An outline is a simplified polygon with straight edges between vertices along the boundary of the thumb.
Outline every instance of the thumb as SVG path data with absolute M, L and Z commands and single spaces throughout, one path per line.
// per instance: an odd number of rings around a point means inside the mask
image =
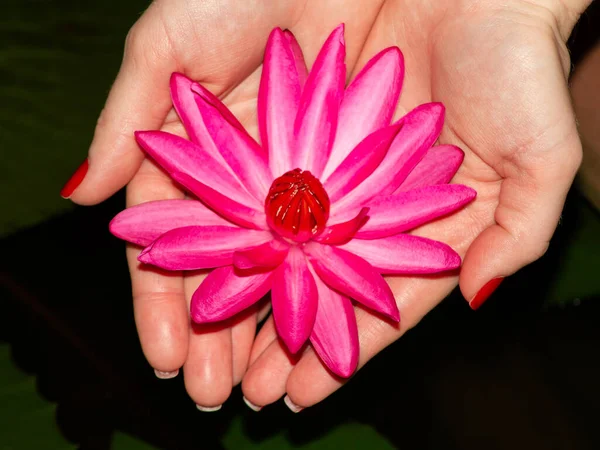
M 498 205 L 494 215 L 495 223 L 483 231 L 472 243 L 465 256 L 459 280 L 460 289 L 472 308 L 477 309 L 494 291 L 505 277 L 510 275 L 539 258 L 545 253 L 559 220 L 565 200 L 581 160 L 581 144 L 577 134 L 574 120 L 571 115 L 562 137 L 541 151 L 534 149 L 525 149 L 519 159 L 502 181 Z
M 150 36 L 143 30 L 145 16 L 129 32 L 126 42 L 124 56 L 121 67 L 97 124 L 87 158 L 61 191 L 61 196 L 83 205 L 90 205 L 98 203 L 109 197 L 129 182 L 139 168 L 144 157 L 134 139 L 134 130 L 157 129 L 161 127 L 171 106 L 168 87 L 170 74 L 173 70 L 174 63 L 166 48 L 168 42 L 160 42 L 160 37 Z

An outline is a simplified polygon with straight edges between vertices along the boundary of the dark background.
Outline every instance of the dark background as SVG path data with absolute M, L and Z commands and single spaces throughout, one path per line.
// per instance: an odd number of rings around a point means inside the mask
M 597 424 L 600 413 L 600 368 L 598 364 L 600 304 L 600 215 L 573 189 L 547 256 L 504 282 L 490 301 L 474 314 L 458 294 L 451 296 L 411 332 L 376 358 L 345 387 L 321 404 L 293 416 L 281 403 L 255 413 L 245 407 L 238 388 L 219 413 L 201 414 L 187 397 L 181 379 L 158 381 L 142 356 L 133 322 L 128 276 L 122 243 L 109 235 L 106 224 L 125 205 L 122 193 L 96 208 L 76 208 L 58 197 L 59 188 L 84 156 L 99 111 L 119 64 L 125 32 L 145 7 L 144 1 L 10 1 L 0 19 L 0 94 L 0 161 L 2 166 L 0 210 L 0 449 L 91 449 L 286 448 L 527 449 L 600 449 Z M 598 5 L 596 1 L 577 27 L 569 43 L 575 65 L 598 38 Z

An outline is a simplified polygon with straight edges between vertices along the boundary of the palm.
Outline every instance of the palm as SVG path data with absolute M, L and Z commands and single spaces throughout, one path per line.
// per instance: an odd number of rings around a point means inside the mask
M 447 106 L 446 125 L 439 141 L 458 145 L 466 152 L 465 162 L 455 179 L 478 190 L 478 200 L 459 213 L 414 231 L 446 242 L 463 254 L 482 231 L 505 218 L 498 206 L 504 183 L 512 183 L 533 167 L 547 167 L 558 162 L 557 152 L 541 154 L 540 149 L 556 149 L 556 143 L 571 130 L 559 111 L 565 111 L 560 97 L 538 95 L 540 80 L 552 75 L 537 62 L 549 60 L 560 68 L 559 50 L 551 39 L 540 39 L 540 23 L 510 11 L 472 11 L 468 2 L 436 2 L 432 5 L 405 0 L 325 2 L 292 0 L 267 7 L 265 2 L 234 2 L 190 10 L 185 1 L 169 0 L 155 2 L 143 19 L 155 27 L 137 40 L 151 39 L 169 63 L 161 63 L 200 81 L 220 97 L 256 138 L 256 105 L 262 52 L 268 32 L 274 27 L 290 28 L 298 38 L 310 66 L 327 34 L 340 22 L 346 22 L 347 64 L 349 79 L 379 50 L 396 44 L 404 53 L 407 71 L 397 116 L 424 102 L 441 101 Z M 201 275 L 177 276 L 141 271 L 134 260 L 138 250 L 130 249 L 138 328 L 144 350 L 153 367 L 167 371 L 183 365 L 188 392 L 197 403 L 205 405 L 221 404 L 247 369 L 249 354 L 251 366 L 244 380 L 244 394 L 260 405 L 273 402 L 287 391 L 305 405 L 321 400 L 341 384 L 325 370 L 310 349 L 295 364 L 277 340 L 271 320 L 263 328 L 250 352 L 258 316 L 255 310 L 234 322 L 215 327 L 190 327 L 185 303 L 201 279 Z M 449 276 L 433 280 L 389 278 L 404 317 L 399 329 L 360 310 L 356 311 L 361 335 L 361 365 L 421 319 L 457 284 L 457 277 Z M 159 198 L 175 198 L 185 195 L 147 160 L 129 185 L 128 198 L 130 205 Z M 163 122 L 163 128 L 183 135 L 183 128 L 172 111 Z M 533 146 L 538 152 L 528 152 L 544 162 L 522 158 L 520 151 Z M 165 92 L 156 93 L 166 105 Z
M 506 11 L 493 11 L 475 14 L 467 10 L 464 2 L 426 4 L 397 0 L 384 4 L 364 42 L 358 43 L 361 52 L 349 66 L 354 74 L 376 51 L 395 44 L 404 52 L 407 71 L 397 114 L 401 115 L 421 103 L 440 100 L 447 106 L 446 125 L 439 142 L 459 145 L 465 152 L 465 161 L 454 181 L 476 188 L 478 200 L 454 216 L 419 228 L 414 233 L 443 240 L 464 255 L 477 236 L 495 222 L 500 224 L 507 218 L 498 206 L 501 195 L 510 196 L 513 192 L 503 189 L 503 183 L 519 185 L 528 171 L 551 169 L 564 155 L 557 154 L 557 143 L 570 133 L 568 110 L 560 95 L 545 95 L 548 90 L 544 82 L 562 70 L 559 46 L 551 39 L 544 39 L 544 25 L 525 15 Z M 302 405 L 310 405 L 324 398 L 344 382 L 330 375 L 309 348 L 297 363 L 284 356 L 285 350 L 276 339 L 272 323 L 268 322 L 257 338 L 251 358 L 252 364 L 242 384 L 245 394 L 260 405 L 271 403 L 286 392 Z M 383 322 L 362 309 L 356 310 L 361 338 L 361 365 L 412 327 L 456 286 L 459 277 L 448 276 L 432 280 L 388 277 L 401 309 L 403 320 L 399 328 Z M 540 231 L 550 236 L 554 226 L 549 223 L 549 229 Z M 526 149 L 527 159 L 522 157 L 520 153 Z

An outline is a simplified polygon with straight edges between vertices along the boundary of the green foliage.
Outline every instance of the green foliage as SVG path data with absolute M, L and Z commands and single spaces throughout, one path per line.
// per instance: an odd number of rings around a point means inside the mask
M 565 225 L 569 230 L 560 230 L 564 224 L 560 224 L 557 234 L 568 234 L 563 241 L 557 244 L 561 245 L 562 254 L 560 258 L 560 267 L 555 277 L 550 280 L 547 303 L 551 305 L 561 305 L 573 303 L 578 304 L 581 300 L 597 296 L 600 292 L 600 277 L 598 277 L 598 267 L 600 267 L 600 214 L 588 203 L 580 197 L 571 198 L 569 216 L 564 218 Z
M 240 449 L 249 450 L 259 449 L 264 450 L 318 450 L 333 449 L 356 450 L 370 449 L 375 450 L 394 450 L 393 446 L 372 428 L 364 424 L 352 423 L 343 424 L 333 429 L 327 434 L 317 441 L 302 445 L 293 445 L 284 434 L 279 434 L 263 441 L 255 442 L 249 439 L 243 430 L 241 421 L 238 417 L 232 424 L 223 442 L 224 447 L 228 450 L 236 450 Z
M 112 0 L 101 2 L 52 0 L 48 1 L 10 0 L 3 3 L 0 19 L 0 95 L 2 103 L 0 110 L 0 165 L 3 171 L 0 180 L 0 211 L 0 237 L 40 222 L 52 216 L 69 210 L 73 204 L 60 198 L 58 194 L 63 184 L 86 156 L 96 120 L 120 63 L 125 34 L 138 13 L 148 4 L 144 1 L 119 2 Z
M 56 405 L 43 399 L 36 390 L 36 378 L 26 374 L 17 369 L 11 360 L 8 345 L 0 345 L 0 449 L 13 449 L 17 450 L 26 449 L 75 449 L 75 446 L 64 439 L 56 425 L 55 418 Z

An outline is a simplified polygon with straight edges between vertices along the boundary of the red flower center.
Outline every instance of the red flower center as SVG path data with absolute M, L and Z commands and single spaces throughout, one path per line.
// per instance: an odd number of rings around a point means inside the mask
M 320 181 L 309 172 L 298 169 L 293 169 L 273 181 L 265 202 L 265 210 L 269 226 L 281 236 L 297 242 L 304 242 L 323 231 L 329 216 L 330 200 Z

